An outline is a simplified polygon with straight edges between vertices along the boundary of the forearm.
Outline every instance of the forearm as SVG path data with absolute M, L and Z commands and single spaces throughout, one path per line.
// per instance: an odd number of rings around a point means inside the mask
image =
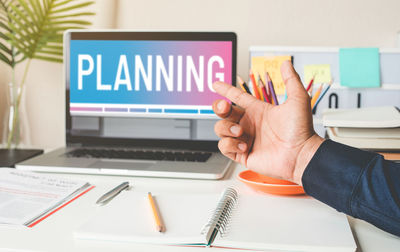
M 389 232 L 400 236 L 400 165 L 383 159 L 383 157 L 374 153 L 364 151 L 327 140 L 318 149 L 304 171 L 302 178 L 302 182 L 306 193 L 344 213 L 365 220 L 382 229 Z

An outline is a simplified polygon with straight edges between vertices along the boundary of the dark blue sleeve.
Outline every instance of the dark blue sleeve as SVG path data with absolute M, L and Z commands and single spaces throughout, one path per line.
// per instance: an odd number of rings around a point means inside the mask
M 400 237 L 400 163 L 385 160 L 381 155 L 375 153 L 364 151 L 334 142 L 330 140 L 325 140 L 317 151 L 306 168 L 303 175 L 302 180 L 303 186 L 307 194 L 327 204 L 341 212 L 366 221 L 381 229 L 396 235 Z

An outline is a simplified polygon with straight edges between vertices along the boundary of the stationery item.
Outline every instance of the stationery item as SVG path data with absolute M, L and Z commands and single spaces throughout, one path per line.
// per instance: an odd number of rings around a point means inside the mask
M 330 139 L 337 142 L 358 148 L 362 149 L 379 151 L 380 150 L 400 150 L 400 138 L 375 138 L 369 137 L 365 138 L 357 137 L 342 137 L 337 134 L 337 128 L 329 127 L 327 129 L 327 134 Z
M 260 89 L 262 92 L 266 102 L 271 104 L 271 101 L 269 96 L 267 92 L 265 84 L 263 84 L 261 88 L 260 86 Z
M 260 75 L 258 75 L 258 84 L 257 82 L 258 91 L 260 95 L 260 100 L 265 101 L 266 97 L 265 99 L 262 91 L 263 84 L 262 81 L 260 77 Z
M 340 82 L 341 86 L 354 87 L 380 87 L 380 67 L 379 48 L 341 48 L 339 51 L 339 60 Z
M 232 189 L 226 189 L 221 195 L 217 194 L 186 193 L 174 194 L 162 193 L 156 194 L 158 206 L 162 209 L 164 223 L 168 227 L 164 233 L 154 232 L 152 213 L 148 209 L 147 193 L 129 192 L 120 195 L 110 204 L 98 209 L 89 221 L 85 223 L 74 232 L 75 239 L 102 240 L 117 242 L 128 242 L 173 245 L 194 246 L 204 246 L 258 250 L 335 251 L 355 251 L 356 247 L 346 216 L 312 198 L 304 197 L 279 197 L 267 194 L 261 195 L 247 195 L 239 193 Z
M 244 80 L 239 76 L 237 76 L 237 78 L 239 82 L 239 83 L 244 91 L 251 95 L 253 94 L 251 93 L 249 88 L 246 83 L 247 82 L 242 81 Z
M 397 108 L 389 106 L 387 107 L 375 107 L 355 109 L 332 109 L 324 111 L 322 120 L 325 127 L 327 127 L 327 134 L 332 140 L 358 148 L 372 150 L 400 150 L 400 113 Z
M 329 84 L 325 87 L 317 99 L 313 107 L 312 108 L 313 111 L 315 111 L 319 103 L 323 98 L 326 94 L 330 88 L 333 82 L 333 80 L 331 80 Z
M 304 65 L 304 81 L 306 82 L 319 84 L 324 83 L 329 83 L 331 79 L 331 68 L 330 64 L 314 64 L 310 65 Z M 309 85 L 307 90 L 308 91 L 309 89 Z
M 314 80 L 315 76 L 314 74 L 310 81 L 306 89 L 307 92 L 311 93 L 313 92 L 309 92 L 311 87 L 312 87 Z
M 120 193 L 122 191 L 129 188 L 129 182 L 123 182 L 123 183 L 114 188 L 105 194 L 100 197 L 96 202 L 96 204 L 105 204 L 107 203 Z
M 269 90 L 271 94 L 272 99 L 275 105 L 279 105 L 279 103 L 275 92 L 274 85 L 270 76 L 268 72 L 266 72 L 266 77 L 269 89 Z
M 311 101 L 311 109 L 313 109 L 314 105 L 315 105 L 317 100 L 321 93 L 323 86 L 323 84 L 321 84 L 315 94 L 312 96 Z
M 151 207 L 155 222 L 157 231 L 162 232 L 164 231 L 164 227 L 162 223 L 161 219 L 157 205 L 156 205 L 151 193 L 149 191 L 148 193 L 148 199 Z
M 362 128 L 393 128 L 400 127 L 400 114 L 399 110 L 395 107 L 391 106 L 385 106 L 381 107 L 374 107 L 355 109 L 330 109 L 325 111 L 322 118 L 323 126 L 328 127 L 339 127 Z
M 237 76 L 237 82 L 244 92 L 247 92 L 243 85 L 244 82 L 240 76 Z
M 246 83 L 247 82 L 244 82 L 242 78 L 241 79 L 239 75 L 238 78 L 240 82 L 241 83 L 242 83 L 241 85 L 246 93 L 250 94 L 251 95 L 250 89 L 249 88 Z
M 300 195 L 305 193 L 303 187 L 297 184 L 293 183 L 289 181 L 272 178 L 255 172 L 250 170 L 246 170 L 238 173 L 238 179 L 253 189 L 259 192 L 266 193 L 281 195 Z
M 251 69 L 256 72 L 269 72 L 271 78 L 277 95 L 283 95 L 285 90 L 285 86 L 281 74 L 280 69 L 283 62 L 288 60 L 291 61 L 293 56 L 287 55 L 278 55 L 276 56 L 255 56 L 251 57 Z M 267 82 L 265 76 L 260 76 L 266 84 Z
M 1 196 L 0 209 L 0 224 L 15 225 L 20 225 L 28 227 L 33 227 L 48 217 L 89 191 L 93 188 L 89 183 L 79 180 L 63 179 L 58 177 L 45 175 L 31 172 L 18 170 L 10 168 L 2 168 L 0 171 L 0 192 Z
M 342 137 L 366 138 L 370 138 L 391 139 L 400 139 L 400 127 L 392 128 L 360 128 L 340 127 L 335 127 L 333 128 L 337 136 Z
M 16 163 L 18 163 L 26 160 L 35 156 L 39 155 L 43 153 L 43 150 L 35 149 L 0 149 L 0 167 L 14 167 Z
M 252 81 L 253 92 L 254 96 L 258 99 L 260 99 L 260 95 L 258 90 L 256 80 L 254 74 L 252 70 L 250 70 L 250 74 L 249 72 L 251 83 Z

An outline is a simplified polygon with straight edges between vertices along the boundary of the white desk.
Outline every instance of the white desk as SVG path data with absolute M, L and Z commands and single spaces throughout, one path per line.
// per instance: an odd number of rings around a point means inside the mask
M 75 175 L 57 174 L 57 176 L 77 178 L 86 180 L 96 186 L 93 190 L 70 204 L 34 227 L 30 229 L 24 228 L 10 228 L 0 227 L 0 251 L 46 251 L 50 252 L 79 251 L 86 252 L 95 251 L 99 252 L 140 251 L 201 251 L 205 248 L 196 248 L 161 246 L 154 246 L 137 244 L 79 241 L 73 239 L 73 231 L 89 218 L 91 214 L 95 211 L 97 207 L 94 203 L 101 195 L 123 181 L 130 181 L 133 186 L 133 190 L 144 192 L 152 191 L 154 193 L 163 191 L 178 192 L 183 190 L 194 193 L 207 192 L 221 192 L 227 185 L 234 185 L 240 188 L 241 191 L 249 194 L 255 193 L 245 185 L 237 180 L 236 176 L 244 167 L 233 164 L 230 170 L 223 180 L 215 181 L 172 179 L 107 176 Z M 400 251 L 400 238 L 396 237 L 378 229 L 366 222 L 349 217 L 350 224 L 358 247 L 358 251 L 368 252 L 369 251 Z M 212 251 L 224 251 L 226 250 L 213 248 Z

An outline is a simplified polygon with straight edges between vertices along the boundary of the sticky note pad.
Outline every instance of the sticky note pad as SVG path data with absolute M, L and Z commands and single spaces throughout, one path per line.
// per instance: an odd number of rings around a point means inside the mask
M 329 64 L 316 64 L 312 65 L 305 65 L 304 68 L 304 84 L 307 85 L 311 80 L 315 75 L 314 82 L 315 83 L 329 83 L 331 80 L 331 69 Z
M 379 52 L 378 48 L 340 48 L 339 54 L 340 82 L 342 86 L 353 87 L 380 87 L 380 67 Z
M 265 81 L 265 72 L 268 72 L 274 85 L 274 90 L 277 95 L 283 95 L 285 92 L 285 86 L 281 74 L 280 69 L 283 62 L 287 60 L 291 60 L 293 58 L 289 55 L 280 55 L 278 56 L 257 56 L 251 58 L 251 67 L 254 73 L 259 73 L 263 81 Z

